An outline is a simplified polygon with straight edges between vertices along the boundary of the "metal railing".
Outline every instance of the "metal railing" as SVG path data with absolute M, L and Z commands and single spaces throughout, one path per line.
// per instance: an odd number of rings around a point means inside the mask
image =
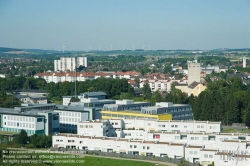
M 185 162 L 187 166 L 199 166 L 199 164 L 197 163 L 192 163 L 182 159 L 176 159 L 168 157 L 149 156 L 137 155 L 122 153 L 108 152 L 104 152 L 92 150 L 86 150 L 68 149 L 60 149 L 59 151 L 63 153 L 67 153 L 82 154 L 95 155 L 111 157 L 118 158 L 134 159 L 141 160 L 145 160 L 156 161 L 163 162 L 172 163 L 177 165 L 183 163 L 181 162 Z M 58 149 L 56 148 L 51 148 L 51 151 L 58 151 Z

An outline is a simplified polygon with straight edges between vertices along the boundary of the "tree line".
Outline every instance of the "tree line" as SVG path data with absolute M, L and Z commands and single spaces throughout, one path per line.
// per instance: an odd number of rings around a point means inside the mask
M 40 78 L 36 79 L 32 77 L 28 78 L 21 76 L 16 77 L 14 76 L 9 76 L 5 78 L 0 78 L 0 107 L 13 107 L 20 104 L 19 100 L 11 95 L 7 95 L 9 91 L 16 90 L 26 89 L 39 90 L 47 90 L 49 94 L 48 96 L 48 100 L 53 101 L 58 100 L 62 101 L 62 96 L 70 96 L 68 95 L 75 96 L 75 82 L 62 82 L 56 83 L 52 82 L 47 84 L 45 80 Z M 134 98 L 135 95 L 133 87 L 128 83 L 127 79 L 123 79 L 115 78 L 117 79 L 103 78 L 99 78 L 92 80 L 87 80 L 83 82 L 76 82 L 76 89 L 77 95 L 86 92 L 101 91 L 106 93 L 108 98 L 116 99 L 120 99 L 120 95 L 130 98 Z

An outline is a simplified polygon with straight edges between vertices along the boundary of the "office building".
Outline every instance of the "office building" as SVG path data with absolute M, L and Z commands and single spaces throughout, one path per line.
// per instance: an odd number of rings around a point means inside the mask
M 115 104 L 116 101 L 114 100 L 110 100 L 106 99 L 102 100 L 98 100 L 98 98 L 81 98 L 80 102 L 71 102 L 70 106 L 77 106 L 88 107 L 103 108 L 104 105 L 107 104 Z M 66 104 L 66 101 L 65 102 Z
M 83 121 L 96 119 L 100 119 L 101 117 L 101 109 L 90 107 L 83 107 L 71 106 L 57 105 L 53 112 L 55 112 L 59 113 L 60 117 L 60 131 L 63 132 L 77 132 L 77 126 L 78 122 Z
M 191 105 L 187 104 L 174 104 L 170 102 L 156 102 L 156 106 L 146 107 L 141 108 L 141 114 L 148 114 L 152 115 L 163 114 L 172 114 L 172 120 L 192 120 L 194 119 L 193 115 L 193 111 L 192 110 Z
M 23 128 L 26 131 L 28 135 L 39 134 L 46 134 L 46 135 L 59 133 L 59 114 L 52 111 L 47 110 L 47 111 L 36 110 L 32 110 L 23 112 L 13 109 L 1 108 L 0 111 L 1 122 L 0 129 L 2 131 L 16 132 L 20 132 Z
M 116 104 L 108 104 L 103 106 L 103 110 L 108 111 L 118 111 L 131 110 L 140 112 L 141 108 L 144 107 L 152 106 L 153 105 L 149 102 L 135 102 L 132 100 L 116 100 Z

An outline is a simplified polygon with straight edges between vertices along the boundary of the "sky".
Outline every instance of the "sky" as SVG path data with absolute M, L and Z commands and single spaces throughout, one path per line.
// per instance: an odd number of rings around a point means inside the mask
M 166 50 L 181 49 L 199 49 L 204 50 L 220 48 L 250 48 L 250 0 L 0 0 L 0 47 L 49 49 L 54 50 L 62 50 L 63 44 L 65 50 L 97 50 L 138 49 L 153 50 L 162 49 Z

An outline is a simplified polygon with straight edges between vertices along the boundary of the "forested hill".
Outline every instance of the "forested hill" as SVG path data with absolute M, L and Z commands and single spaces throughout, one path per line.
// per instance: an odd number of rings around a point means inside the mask
M 204 91 L 197 97 L 190 96 L 186 102 L 191 103 L 194 113 L 195 119 L 198 120 L 221 121 L 223 124 L 240 123 L 245 123 L 246 119 L 250 119 L 250 85 L 244 85 L 241 79 L 242 78 L 234 77 L 210 83 L 205 91 Z
M 0 47 L 0 53 L 4 52 L 15 51 L 23 51 L 20 49 L 8 48 L 4 47 Z

